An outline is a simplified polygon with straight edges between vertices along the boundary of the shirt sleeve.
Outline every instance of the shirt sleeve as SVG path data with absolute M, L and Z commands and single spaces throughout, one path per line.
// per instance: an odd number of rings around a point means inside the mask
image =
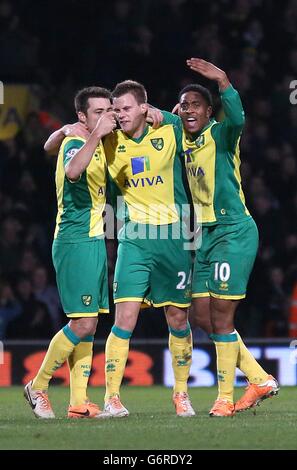
M 222 105 L 225 117 L 222 121 L 214 125 L 212 129 L 212 133 L 219 147 L 224 150 L 234 151 L 239 137 L 240 137 L 245 121 L 245 116 L 241 100 L 238 92 L 230 85 L 227 89 L 220 93 L 221 97 Z
M 73 138 L 68 141 L 65 145 L 63 151 L 63 158 L 64 168 L 80 149 L 84 144 L 85 142 L 81 140 Z
M 171 124 L 175 125 L 179 127 L 183 127 L 182 126 L 181 118 L 178 115 L 171 113 L 167 111 L 161 111 L 163 116 L 163 118 L 162 125 Z

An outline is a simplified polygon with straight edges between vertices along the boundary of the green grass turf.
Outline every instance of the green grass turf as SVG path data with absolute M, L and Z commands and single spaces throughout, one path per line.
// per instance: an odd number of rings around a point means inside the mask
M 70 420 L 64 417 L 68 401 L 68 389 L 63 387 L 51 387 L 50 397 L 57 419 L 48 421 L 36 419 L 22 396 L 22 387 L 0 388 L 0 449 L 56 449 L 157 450 L 227 449 L 297 449 L 297 422 L 296 391 L 295 387 L 282 388 L 278 397 L 266 400 L 258 408 L 255 416 L 251 410 L 237 415 L 233 418 L 209 418 L 208 412 L 216 396 L 216 388 L 198 388 L 190 389 L 190 394 L 197 416 L 190 418 L 176 418 L 171 400 L 171 389 L 156 387 L 123 387 L 121 397 L 123 402 L 132 414 L 127 418 L 103 420 L 91 419 Z M 104 392 L 102 388 L 91 388 L 89 394 L 92 401 L 102 404 Z M 236 399 L 243 391 L 236 389 Z

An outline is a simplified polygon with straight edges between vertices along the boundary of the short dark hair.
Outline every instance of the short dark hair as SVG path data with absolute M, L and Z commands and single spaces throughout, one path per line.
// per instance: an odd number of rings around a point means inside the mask
M 88 99 L 91 98 L 105 98 L 111 100 L 111 93 L 108 89 L 100 87 L 94 86 L 90 86 L 92 87 L 87 87 L 82 89 L 77 92 L 74 99 L 74 103 L 76 112 L 83 112 L 85 115 L 89 106 Z
M 178 98 L 179 102 L 182 96 L 182 95 L 188 92 L 196 92 L 202 95 L 202 96 L 206 101 L 209 106 L 213 106 L 213 101 L 212 96 L 209 90 L 201 85 L 197 84 L 190 84 L 186 86 L 179 92 Z
M 138 104 L 146 103 L 147 101 L 147 93 L 145 87 L 140 83 L 136 81 L 130 80 L 125 80 L 125 81 L 118 83 L 112 93 L 112 98 L 117 98 L 123 95 L 128 93 L 132 94 L 135 98 Z

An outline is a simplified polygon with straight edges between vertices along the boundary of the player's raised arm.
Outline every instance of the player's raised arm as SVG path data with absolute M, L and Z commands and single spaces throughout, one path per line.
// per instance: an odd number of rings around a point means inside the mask
M 224 91 L 226 89 L 230 86 L 230 82 L 225 72 L 211 63 L 199 58 L 192 58 L 187 60 L 187 65 L 194 71 L 204 76 L 209 79 L 217 82 L 219 86 L 220 92 Z
M 101 139 L 106 135 L 113 131 L 116 127 L 116 123 L 115 114 L 112 110 L 101 115 L 98 121 L 96 126 L 90 135 L 87 141 L 67 163 L 65 167 L 65 173 L 67 177 L 70 181 L 76 181 L 85 170 L 89 164 L 94 153 Z
M 44 150 L 49 153 L 50 152 L 54 152 L 58 150 L 61 144 L 65 137 L 81 137 L 87 139 L 90 135 L 84 124 L 79 122 L 72 124 L 66 124 L 61 128 L 51 134 L 47 140 L 44 145 Z

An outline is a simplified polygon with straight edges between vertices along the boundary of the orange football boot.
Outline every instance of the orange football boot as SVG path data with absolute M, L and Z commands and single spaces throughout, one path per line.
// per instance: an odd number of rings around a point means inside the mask
M 173 396 L 173 401 L 176 411 L 177 416 L 184 417 L 190 417 L 195 416 L 195 412 L 192 406 L 188 393 L 184 392 L 179 392 L 181 393 L 175 393 Z
M 230 402 L 225 399 L 217 399 L 214 404 L 209 413 L 210 417 L 225 417 L 234 416 L 235 412 L 234 408 L 234 404 Z
M 258 405 L 264 400 L 268 398 L 272 397 L 278 394 L 279 388 L 279 384 L 273 376 L 269 375 L 266 382 L 262 384 L 253 384 L 248 382 L 248 386 L 246 387 L 246 391 L 242 397 L 236 402 L 235 407 L 235 411 L 238 412 L 244 411 Z
M 90 402 L 81 405 L 75 406 L 73 406 L 69 405 L 68 412 L 68 418 L 96 418 L 101 412 L 101 411 L 98 405 Z

